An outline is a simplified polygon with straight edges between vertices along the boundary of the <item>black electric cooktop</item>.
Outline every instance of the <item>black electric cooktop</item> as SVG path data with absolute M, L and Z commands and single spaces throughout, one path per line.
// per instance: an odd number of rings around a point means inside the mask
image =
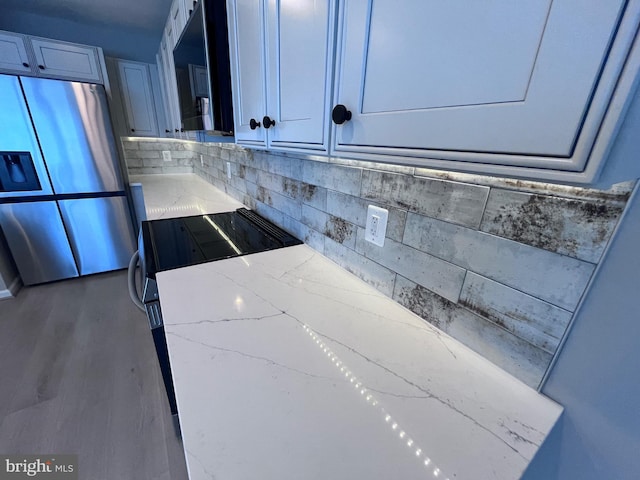
M 232 212 L 191 216 L 142 222 L 141 246 L 145 272 L 148 277 L 163 271 L 238 256 L 266 251 L 303 243 L 249 209 L 242 208 Z

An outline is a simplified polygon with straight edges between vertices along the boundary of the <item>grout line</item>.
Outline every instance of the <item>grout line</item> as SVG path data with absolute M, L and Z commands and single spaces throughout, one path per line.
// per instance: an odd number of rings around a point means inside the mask
M 489 189 L 486 196 L 479 220 L 476 230 L 481 231 L 481 226 L 483 222 L 486 211 L 487 206 L 488 204 L 489 198 L 493 190 L 493 187 L 489 187 Z
M 392 289 L 390 298 L 396 302 L 396 303 L 400 303 L 395 299 L 396 289 L 397 279 L 399 275 L 397 272 L 392 272 L 394 273 Z
M 467 276 L 470 270 L 465 268 L 465 271 L 463 279 L 461 284 L 459 293 L 458 294 L 458 299 L 455 303 L 458 305 L 459 305 L 460 299 L 461 294 L 467 279 Z

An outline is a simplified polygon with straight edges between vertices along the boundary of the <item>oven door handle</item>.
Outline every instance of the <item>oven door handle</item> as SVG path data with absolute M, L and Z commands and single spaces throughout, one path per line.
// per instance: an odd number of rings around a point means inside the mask
M 137 290 L 136 281 L 136 272 L 139 261 L 139 253 L 140 252 L 136 251 L 131 258 L 128 268 L 128 286 L 129 294 L 133 303 L 142 311 L 145 312 L 146 311 L 144 305 L 141 300 L 141 298 Z

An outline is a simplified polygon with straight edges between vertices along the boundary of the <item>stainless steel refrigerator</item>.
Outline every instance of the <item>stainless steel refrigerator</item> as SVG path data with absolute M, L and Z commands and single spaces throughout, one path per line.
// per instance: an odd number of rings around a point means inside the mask
M 25 286 L 127 267 L 135 245 L 130 212 L 109 115 L 104 88 L 100 85 L 16 76 L 0 75 L 0 224 Z

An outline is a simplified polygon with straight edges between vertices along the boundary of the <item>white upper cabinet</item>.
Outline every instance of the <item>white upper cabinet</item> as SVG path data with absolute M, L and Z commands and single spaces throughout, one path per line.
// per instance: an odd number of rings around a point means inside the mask
M 237 143 L 255 146 L 266 146 L 266 129 L 262 127 L 263 117 L 267 115 L 266 96 L 266 79 L 264 46 L 265 42 L 264 31 L 264 2 L 251 0 L 230 0 L 227 5 L 229 34 L 230 38 L 229 45 L 232 77 L 235 136 Z
M 187 22 L 188 20 L 195 9 L 197 5 L 198 1 L 196 0 L 183 0 L 183 10 L 185 13 L 185 18 Z
M 75 80 L 102 84 L 107 75 L 102 73 L 104 66 L 101 48 L 30 36 L 10 32 L 0 31 L 0 72 L 22 75 L 39 76 L 56 79 Z
M 132 135 L 139 136 L 158 136 L 156 115 L 148 66 L 142 63 L 125 61 L 119 60 L 118 65 L 120 86 L 120 90 L 126 114 L 128 128 Z
M 63 78 L 101 83 L 102 79 L 100 65 L 97 50 L 93 47 L 52 40 L 36 38 L 30 38 L 39 75 L 56 78 Z
M 269 147 L 300 147 L 328 151 L 326 113 L 330 104 L 330 100 L 333 63 L 333 49 L 330 45 L 333 37 L 335 13 L 333 9 L 334 2 L 315 0 L 268 0 L 267 17 L 267 101 L 268 115 L 276 120 L 276 124 L 269 132 Z
M 171 32 L 170 34 L 172 38 L 171 49 L 172 51 L 175 46 L 186 23 L 185 6 L 183 0 L 175 0 L 172 4 L 170 12 Z
M 173 49 L 177 40 L 174 28 L 174 24 L 170 18 L 165 29 L 165 34 L 161 43 L 161 54 L 163 58 L 164 81 L 166 92 L 165 102 L 169 105 L 171 127 L 172 135 L 177 138 L 182 138 L 182 133 L 180 112 L 173 54 Z
M 382 154 L 393 161 L 433 167 L 575 181 L 590 181 L 595 172 L 593 164 L 587 174 L 587 163 L 592 159 L 596 140 L 601 141 L 603 122 L 614 93 L 623 98 L 638 71 L 626 72 L 627 80 L 619 81 L 638 26 L 640 1 L 586 2 L 582 0 L 494 0 L 483 2 L 443 2 L 434 0 L 394 1 L 390 0 L 362 1 L 346 0 L 341 3 L 338 31 L 338 47 L 333 106 L 343 105 L 352 117 L 339 108 L 334 112 L 340 125 L 333 126 L 332 154 L 370 159 Z M 543 173 L 550 170 L 570 172 L 566 176 Z M 611 124 L 605 127 L 610 133 L 616 128 Z
M 31 72 L 32 68 L 30 59 L 28 55 L 25 41 L 27 40 L 23 35 L 0 31 L 0 72 L 5 73 L 15 73 L 19 74 Z
M 331 78 L 333 63 L 334 2 L 307 0 L 229 0 L 228 6 L 231 66 L 233 85 L 235 132 L 236 142 L 250 146 L 328 151 L 328 123 L 326 117 L 329 105 Z
M 156 55 L 156 64 L 158 69 L 159 79 L 159 84 L 165 124 L 159 126 L 163 131 L 165 136 L 171 136 L 173 129 L 173 120 L 168 97 L 165 72 L 166 71 L 164 61 L 163 50 L 162 45 L 165 43 L 163 39 L 160 49 Z

